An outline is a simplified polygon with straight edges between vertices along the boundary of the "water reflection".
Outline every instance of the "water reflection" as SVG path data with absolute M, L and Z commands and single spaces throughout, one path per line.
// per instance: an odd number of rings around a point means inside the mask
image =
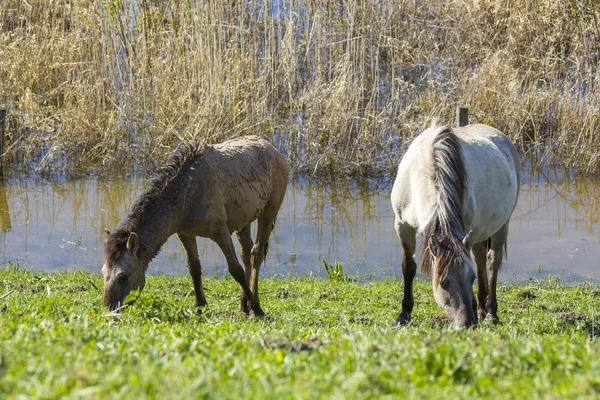
M 345 183 L 333 184 L 304 183 L 290 185 L 276 225 L 264 271 L 264 275 L 305 276 L 324 276 L 323 260 L 332 263 L 337 260 L 342 263 L 346 273 L 376 278 L 401 275 L 401 249 L 393 228 L 393 216 L 388 199 L 391 185 L 349 186 Z M 114 229 L 139 194 L 143 191 L 145 182 L 141 179 L 125 180 L 82 180 L 57 183 L 22 179 L 12 179 L 0 183 L 0 261 L 16 263 L 36 270 L 83 269 L 99 272 L 102 262 L 103 229 Z M 600 258 L 600 185 L 598 181 L 577 180 L 546 184 L 525 184 L 513 217 L 509 239 L 508 257 L 500 276 L 503 282 L 543 277 L 546 273 L 559 276 L 570 282 L 600 281 L 596 266 Z M 162 252 L 150 265 L 150 273 L 186 273 L 184 250 L 174 236 L 165 245 Z M 225 260 L 217 246 L 207 239 L 197 239 L 205 274 L 212 276 L 226 275 Z

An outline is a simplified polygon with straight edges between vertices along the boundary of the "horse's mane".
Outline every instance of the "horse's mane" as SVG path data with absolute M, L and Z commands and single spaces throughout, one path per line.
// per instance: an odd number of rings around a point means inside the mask
M 203 155 L 206 148 L 205 144 L 196 141 L 192 141 L 178 147 L 165 166 L 162 167 L 157 174 L 151 181 L 148 188 L 135 202 L 128 216 L 121 222 L 116 230 L 108 235 L 105 245 L 105 256 L 107 259 L 115 255 L 120 251 L 125 248 L 128 238 L 131 232 L 138 228 L 140 224 L 144 222 L 149 210 L 160 198 L 162 194 L 172 181 L 176 180 L 191 162 L 193 160 Z
M 466 255 L 461 241 L 463 237 L 464 230 L 462 218 L 463 204 L 466 195 L 467 175 L 459 139 L 452 130 L 436 121 L 424 134 L 428 134 L 431 144 L 427 151 L 432 151 L 427 155 L 431 163 L 431 171 L 430 178 L 435 189 L 436 197 L 431 211 L 432 215 L 422 231 L 423 239 L 420 250 L 422 261 L 422 273 L 428 276 L 432 265 L 432 255 L 428 245 L 430 236 L 435 236 L 440 244 L 439 264 L 442 270 L 438 271 L 442 278 L 446 275 L 449 268 L 458 260 Z

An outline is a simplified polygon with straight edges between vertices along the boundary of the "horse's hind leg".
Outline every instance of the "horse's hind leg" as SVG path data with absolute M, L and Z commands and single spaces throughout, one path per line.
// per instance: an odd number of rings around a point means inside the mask
M 486 318 L 490 318 L 496 325 L 499 321 L 497 314 L 497 298 L 496 289 L 498 277 L 498 273 L 501 265 L 507 240 L 509 223 L 507 221 L 501 229 L 492 236 L 490 249 L 487 254 L 490 272 L 489 287 L 489 294 L 486 303 Z
M 198 254 L 196 240 L 195 236 L 186 236 L 182 234 L 177 234 L 182 243 L 186 251 L 187 259 L 187 266 L 193 282 L 195 292 L 196 306 L 203 307 L 207 304 L 204 293 L 202 283 L 202 272 Z
M 488 240 L 473 244 L 472 251 L 477 267 L 478 291 L 477 313 L 479 322 L 483 322 L 486 316 L 485 304 L 486 304 L 488 293 L 488 277 L 486 266 L 488 246 Z
M 249 283 L 250 276 L 252 271 L 251 252 L 253 247 L 253 243 L 251 237 L 251 229 L 250 224 L 244 228 L 236 233 L 241 246 L 240 253 L 245 270 L 246 280 Z M 247 314 L 249 313 L 249 303 L 244 291 L 242 291 L 241 296 L 241 311 Z
M 232 276 L 241 286 L 250 304 L 255 316 L 264 316 L 264 313 L 261 308 L 259 302 L 258 297 L 254 295 L 250 289 L 245 272 L 239 262 L 235 253 L 235 250 L 231 236 L 226 226 L 224 226 L 215 230 L 211 235 L 211 239 L 217 243 L 226 257 L 229 271 Z
M 274 225 L 275 217 L 266 217 L 264 216 L 258 219 L 257 235 L 255 243 L 251 251 L 251 258 L 252 270 L 250 278 L 250 286 L 253 293 L 258 297 L 258 282 L 260 269 L 266 255 L 268 247 L 268 241 Z
M 404 294 L 402 302 L 402 310 L 396 321 L 396 325 L 403 325 L 409 323 L 411 319 L 411 314 L 414 306 L 413 287 L 413 283 L 417 268 L 414 256 L 416 245 L 416 231 L 412 227 L 396 222 L 396 230 L 401 242 L 403 254 L 402 268 L 404 280 Z

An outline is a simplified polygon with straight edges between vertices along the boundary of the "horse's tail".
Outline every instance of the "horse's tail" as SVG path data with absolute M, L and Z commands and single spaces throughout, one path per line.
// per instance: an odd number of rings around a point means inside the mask
M 267 240 L 265 244 L 265 248 L 264 252 L 265 252 L 264 256 L 266 260 L 266 258 L 268 254 L 269 244 L 269 240 Z M 272 224 L 271 231 L 272 232 L 275 226 L 276 221 L 277 217 L 276 216 L 273 220 Z M 270 238 L 270 233 L 269 236 Z

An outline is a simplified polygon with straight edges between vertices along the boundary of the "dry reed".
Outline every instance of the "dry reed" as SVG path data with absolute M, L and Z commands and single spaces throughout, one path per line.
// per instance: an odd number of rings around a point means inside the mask
M 421 0 L 346 1 L 272 0 L 211 2 L 199 0 L 168 1 L 164 0 L 2 0 L 0 11 L 0 101 L 9 107 L 8 169 L 30 164 L 41 170 L 148 166 L 151 159 L 159 164 L 178 142 L 195 136 L 212 142 L 244 134 L 257 134 L 271 138 L 288 156 L 296 172 L 312 174 L 385 175 L 393 170 L 409 141 L 436 115 L 451 122 L 456 105 L 469 105 L 472 121 L 492 124 L 510 135 L 522 151 L 536 163 L 594 175 L 600 163 L 598 72 L 600 33 L 596 0 L 452 0 L 445 2 Z

